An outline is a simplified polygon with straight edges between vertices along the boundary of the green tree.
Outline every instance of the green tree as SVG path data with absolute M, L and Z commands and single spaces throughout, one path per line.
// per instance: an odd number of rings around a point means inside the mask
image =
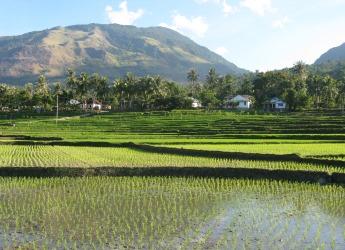
M 215 90 L 218 86 L 219 80 L 218 82 L 219 78 L 217 72 L 216 74 L 216 70 L 215 68 L 211 68 L 209 71 L 207 76 L 206 77 L 206 86 L 205 84 L 206 88 L 207 88 L 211 90 Z
M 324 78 L 323 76 L 323 85 L 321 90 L 322 102 L 324 107 L 327 108 L 334 108 L 336 105 L 336 100 L 338 95 L 338 91 L 337 82 L 336 80 L 329 76 L 325 76 Z
M 103 103 L 106 102 L 106 101 L 109 96 L 110 90 L 107 78 L 96 73 L 92 75 L 89 80 L 89 84 L 88 90 L 90 98 L 91 98 L 94 100 L 98 99 L 97 100 Z
M 338 99 L 340 109 L 341 109 L 344 114 L 345 108 L 345 76 L 342 81 L 341 79 L 338 83 L 338 89 L 339 91 L 337 101 Z
M 245 95 L 253 95 L 254 93 L 254 86 L 252 80 L 251 80 L 247 78 L 245 78 L 242 83 L 238 92 L 238 94 Z
M 196 70 L 195 69 L 191 69 L 187 74 L 187 78 L 189 82 L 193 85 L 194 84 L 198 81 L 199 76 Z
M 191 94 L 193 97 L 197 97 L 198 93 L 200 92 L 200 88 L 201 88 L 199 83 L 198 82 L 199 76 L 196 70 L 195 69 L 191 69 L 187 74 L 187 78 L 190 84 L 189 86 L 191 93 Z
M 216 96 L 215 97 L 215 92 L 211 90 L 205 88 L 201 91 L 200 96 L 200 100 L 203 106 L 208 108 L 209 109 L 217 108 L 220 103 Z
M 34 95 L 33 99 L 35 103 L 35 105 L 40 107 L 41 108 L 46 111 L 51 110 L 51 106 L 52 100 L 49 86 L 47 80 L 45 76 L 41 75 L 38 79 L 38 81 L 35 86 L 34 91 Z

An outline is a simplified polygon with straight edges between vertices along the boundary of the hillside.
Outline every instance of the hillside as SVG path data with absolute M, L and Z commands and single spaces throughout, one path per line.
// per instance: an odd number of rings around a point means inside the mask
M 174 31 L 162 27 L 144 28 L 139 28 L 132 26 L 125 26 L 114 24 L 92 24 L 64 27 L 58 27 L 43 31 L 33 32 L 18 36 L 8 37 L 0 37 L 0 82 L 20 84 L 36 80 L 37 76 L 44 73 L 52 80 L 60 79 L 65 76 L 67 67 L 76 71 L 97 72 L 107 76 L 111 79 L 121 76 L 128 72 L 132 72 L 140 76 L 150 74 L 158 74 L 168 79 L 185 82 L 187 71 L 191 68 L 197 69 L 201 77 L 207 74 L 210 67 L 215 67 L 220 74 L 240 74 L 247 72 L 207 49 L 197 44 L 190 39 Z
M 322 55 L 321 56 L 311 67 L 312 70 L 320 74 L 327 74 L 338 80 L 342 80 L 344 78 L 345 72 L 345 43 L 340 46 L 331 49 Z
M 345 43 L 337 47 L 331 49 L 322 55 L 321 56 L 318 60 L 316 60 L 315 64 L 322 64 L 332 62 L 340 62 L 345 61 Z

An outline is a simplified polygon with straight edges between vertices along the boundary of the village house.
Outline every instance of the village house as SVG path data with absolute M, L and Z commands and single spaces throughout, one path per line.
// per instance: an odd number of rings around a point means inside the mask
M 202 108 L 202 105 L 200 101 L 194 98 L 191 98 L 192 104 L 191 103 L 192 108 Z
M 286 102 L 276 97 L 275 97 L 270 100 L 267 100 L 264 104 L 264 110 L 267 111 L 277 111 L 281 112 L 285 110 L 286 110 L 287 106 Z
M 102 110 L 102 105 L 99 101 L 95 100 L 90 100 L 85 103 L 80 104 L 80 108 L 84 110 L 98 110 L 96 111 Z
M 225 101 L 225 108 L 228 109 L 235 109 L 246 110 L 250 109 L 253 105 L 253 97 L 248 95 L 238 95 L 236 96 L 228 96 Z

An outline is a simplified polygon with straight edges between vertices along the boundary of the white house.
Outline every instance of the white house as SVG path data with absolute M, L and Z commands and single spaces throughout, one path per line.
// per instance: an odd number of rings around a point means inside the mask
M 92 100 L 90 101 L 89 101 L 85 103 L 80 104 L 81 109 L 86 110 L 102 110 L 102 104 L 96 100 Z
M 191 103 L 192 108 L 202 108 L 202 105 L 200 101 L 194 98 L 191 98 L 192 104 Z
M 245 95 L 238 95 L 234 97 L 227 97 L 226 104 L 226 108 L 231 109 L 239 109 L 246 110 L 251 108 L 253 104 L 253 99 L 251 96 Z
M 286 110 L 287 106 L 286 102 L 276 97 L 275 97 L 270 100 L 266 101 L 264 104 L 264 109 L 268 111 L 282 111 Z

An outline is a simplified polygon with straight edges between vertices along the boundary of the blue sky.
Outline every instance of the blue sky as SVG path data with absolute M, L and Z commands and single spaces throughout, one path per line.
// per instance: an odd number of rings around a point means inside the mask
M 188 36 L 200 44 L 206 46 L 241 67 L 252 70 L 269 70 L 292 66 L 295 61 L 302 60 L 308 63 L 312 63 L 324 52 L 345 42 L 345 0 L 179 0 L 83 0 L 0 0 L 0 36 L 21 34 L 26 32 L 59 26 L 93 23 L 111 23 L 130 24 L 142 27 L 155 26 L 165 26 L 176 30 Z

